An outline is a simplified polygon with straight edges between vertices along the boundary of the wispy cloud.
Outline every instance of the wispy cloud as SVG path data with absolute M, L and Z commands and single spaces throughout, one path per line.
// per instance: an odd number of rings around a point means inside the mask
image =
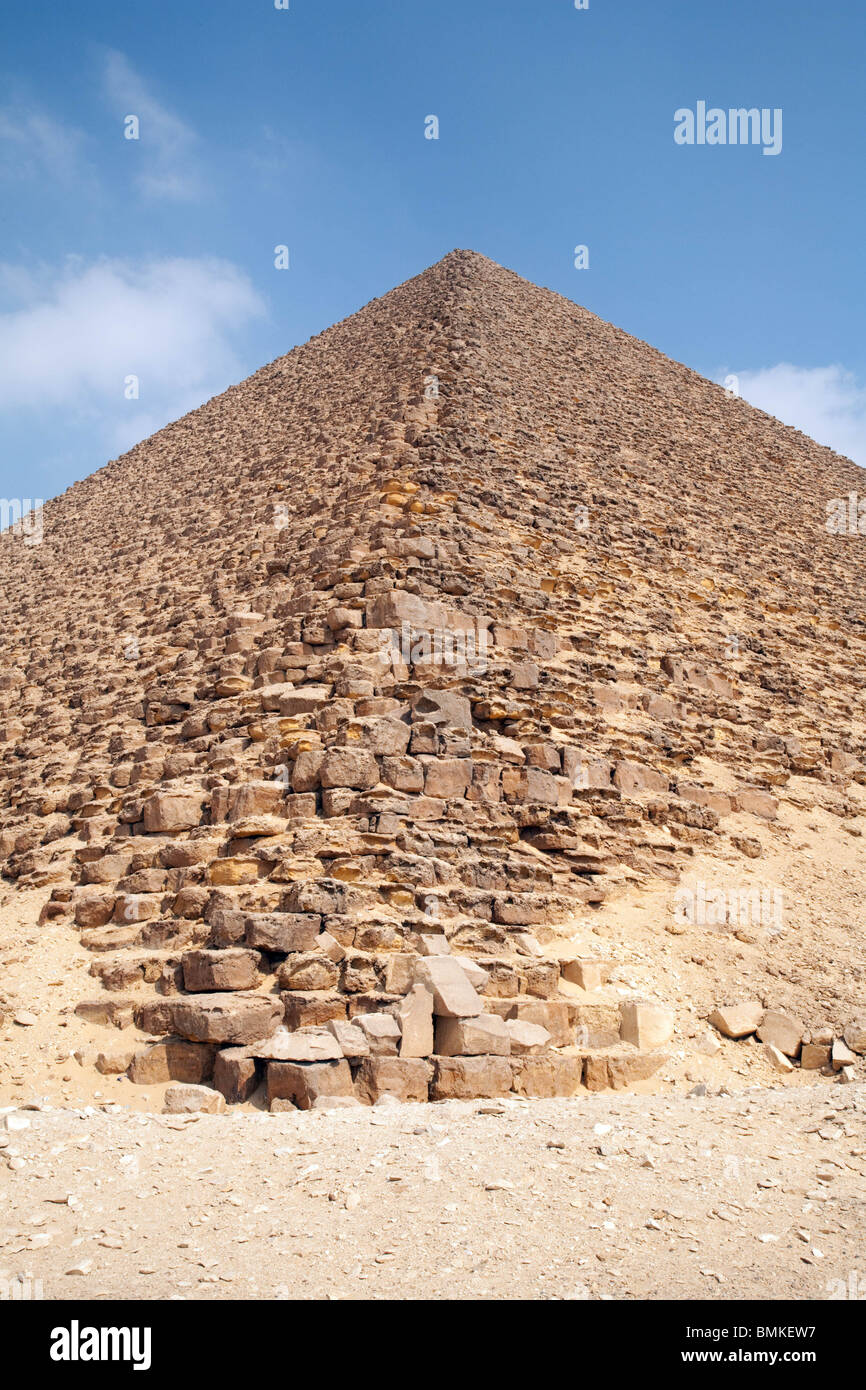
M 768 368 L 737 372 L 740 395 L 750 403 L 810 436 L 818 442 L 866 467 L 866 386 L 859 384 L 853 373 L 838 365 L 805 369 L 786 362 Z
M 95 176 L 85 157 L 85 137 L 83 132 L 55 119 L 37 107 L 14 110 L 7 108 L 0 110 L 0 178 L 5 180 L 48 182 L 65 187 L 91 181 Z
M 88 265 L 72 258 L 63 269 L 36 273 L 0 265 L 0 288 L 11 307 L 0 311 L 0 408 L 20 418 L 22 411 L 39 416 L 56 409 L 67 420 L 87 421 L 100 445 L 110 449 L 125 448 L 227 386 L 245 372 L 234 345 L 248 322 L 264 313 L 264 305 L 246 275 L 232 264 L 218 259 L 156 259 L 143 264 L 114 259 Z M 138 399 L 126 399 L 125 384 L 130 377 L 138 378 Z
M 199 137 L 185 122 L 155 98 L 144 81 L 121 52 L 111 51 L 105 57 L 104 78 L 105 92 L 120 121 L 131 115 L 139 120 L 139 140 L 136 147 L 142 164 L 135 180 L 141 192 L 148 197 L 181 201 L 191 201 L 201 196 L 205 187 L 198 156 Z

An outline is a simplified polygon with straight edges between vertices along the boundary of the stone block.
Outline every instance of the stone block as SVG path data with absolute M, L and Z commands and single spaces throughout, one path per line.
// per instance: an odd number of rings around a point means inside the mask
M 218 1114 L 226 1111 L 226 1103 L 224 1096 L 218 1091 L 207 1087 L 191 1084 L 178 1083 L 168 1086 L 164 1094 L 163 1114 L 180 1114 L 201 1113 Z
M 510 1034 L 505 1021 L 495 1014 L 482 1014 L 472 1018 L 439 1017 L 437 1021 L 435 1031 L 435 1051 L 438 1056 L 510 1055 L 511 1047 Z
M 481 1013 L 481 1003 L 459 962 L 453 955 L 443 956 L 432 956 L 419 959 L 415 968 L 415 981 L 429 988 L 433 996 L 433 1011 L 437 1017 L 472 1017 Z
M 245 1044 L 267 1036 L 275 1030 L 281 1020 L 282 1010 L 279 1000 L 272 996 L 252 993 L 218 994 L 170 1000 L 170 1014 L 174 1031 L 193 1041 L 227 1044 Z
M 501 1097 L 507 1095 L 512 1087 L 512 1066 L 510 1058 L 493 1055 L 480 1056 L 433 1057 L 434 1074 L 430 1090 L 430 1100 L 467 1099 Z
M 673 1009 L 658 1005 L 636 1001 L 632 1001 L 621 1005 L 620 1035 L 623 1041 L 628 1042 L 642 1050 L 652 1050 L 668 1042 L 673 1036 L 675 1025 L 675 1014 Z
M 192 1042 L 179 1037 L 168 1037 L 143 1048 L 135 1054 L 128 1068 L 129 1079 L 135 1084 L 152 1085 L 173 1081 L 198 1084 L 209 1079 L 212 1075 L 216 1050 L 214 1046 Z
M 249 1056 L 245 1048 L 222 1049 L 216 1055 L 213 1072 L 213 1086 L 230 1103 L 243 1103 L 255 1092 L 261 1082 L 261 1068 L 256 1058 Z
M 364 1104 L 373 1105 L 384 1095 L 390 1095 L 403 1102 L 425 1102 L 428 1098 L 428 1090 L 432 1072 L 431 1064 L 420 1058 L 411 1058 L 380 1056 L 371 1057 L 361 1060 L 355 1082 L 355 1094 Z
M 758 1039 L 775 1047 L 788 1058 L 795 1058 L 799 1056 L 805 1026 L 800 1020 L 779 1011 L 771 1010 L 765 1013 L 756 1031 Z
M 744 1001 L 733 1005 L 723 1005 L 712 1012 L 707 1021 L 727 1038 L 740 1039 L 755 1033 L 765 1013 L 764 1005 L 757 1001 Z
M 184 988 L 189 992 L 232 991 L 253 990 L 258 980 L 258 970 L 261 958 L 257 952 L 238 948 L 231 948 L 217 951 L 204 949 L 188 952 L 183 959 Z
M 337 1060 L 309 1063 L 283 1062 L 275 1061 L 267 1063 L 267 1086 L 269 1102 L 279 1099 L 291 1101 L 299 1110 L 310 1110 L 317 1099 L 324 1096 L 353 1096 L 352 1074 L 348 1063 L 343 1057 Z
M 576 1094 L 581 1084 L 584 1060 L 580 1057 L 547 1052 L 541 1055 L 516 1057 L 512 1059 L 513 1077 L 513 1089 L 519 1095 L 536 1098 L 568 1097 Z
M 143 804 L 143 818 L 145 833 L 160 833 L 191 829 L 200 824 L 205 796 L 204 792 L 178 792 L 158 792 L 148 798 Z

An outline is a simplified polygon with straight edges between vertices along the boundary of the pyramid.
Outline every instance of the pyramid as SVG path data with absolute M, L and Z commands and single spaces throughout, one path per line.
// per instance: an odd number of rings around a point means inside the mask
M 629 883 L 678 883 L 693 854 L 752 855 L 749 828 L 775 824 L 793 785 L 810 778 L 845 802 L 864 785 L 862 540 L 827 531 L 827 505 L 858 490 L 860 469 L 572 303 L 467 250 L 459 251 L 156 434 L 44 506 L 41 543 L 0 535 L 0 869 L 8 888 L 45 890 L 41 922 L 66 922 L 92 956 L 93 995 L 77 1003 L 78 1016 L 134 1040 L 103 1068 L 244 1102 L 265 1078 L 272 1108 L 499 1095 L 561 1095 L 639 1080 L 659 1066 L 673 1026 L 664 1009 L 603 994 L 606 963 L 575 948 L 573 928 Z

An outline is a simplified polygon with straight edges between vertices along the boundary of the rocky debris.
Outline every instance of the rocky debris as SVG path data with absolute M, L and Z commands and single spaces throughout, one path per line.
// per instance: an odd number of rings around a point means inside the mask
M 708 1022 L 725 1036 L 734 1039 L 740 1039 L 755 1033 L 764 1017 L 765 1009 L 761 1003 L 754 1001 L 747 1001 L 734 1005 L 725 1005 L 715 1010 L 709 1015 Z
M 801 1069 L 811 1071 L 846 1071 L 857 1063 L 858 1058 L 842 1038 L 834 1038 L 833 1029 L 821 1028 L 809 1033 L 801 1021 L 779 1010 L 766 1009 L 756 1000 L 734 1005 L 724 1005 L 709 1014 L 708 1022 L 725 1036 L 737 1040 L 747 1039 L 754 1035 L 763 1045 L 764 1055 L 775 1071 L 787 1075 L 795 1070 L 794 1063 L 798 1061 Z
M 756 1031 L 756 1035 L 759 1040 L 777 1049 L 789 1058 L 795 1058 L 799 1056 L 805 1028 L 803 1023 L 778 1011 L 768 1010 L 764 1015 Z
M 835 1071 L 841 1071 L 854 1066 L 857 1060 L 856 1054 L 852 1051 L 842 1039 L 837 1039 L 832 1043 L 831 1054 L 831 1065 Z
M 219 1114 L 226 1110 L 226 1102 L 224 1096 L 218 1091 L 200 1085 L 173 1083 L 167 1087 L 164 1096 L 163 1112 L 167 1114 L 189 1114 L 198 1113 Z
M 782 1073 L 791 1073 L 794 1069 L 793 1065 L 786 1054 L 771 1042 L 765 1040 L 764 1045 L 764 1052 L 773 1067 L 778 1071 Z

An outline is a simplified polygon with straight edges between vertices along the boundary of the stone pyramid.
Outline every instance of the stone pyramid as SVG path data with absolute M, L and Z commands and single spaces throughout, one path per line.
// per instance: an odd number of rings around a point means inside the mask
M 46 888 L 42 921 L 66 920 L 93 954 L 94 993 L 77 1010 L 96 1025 L 123 1027 L 134 1042 L 102 1060 L 140 1082 L 175 1081 L 243 1102 L 265 1078 L 272 1108 L 504 1094 L 553 1095 L 628 1083 L 658 1066 L 673 1025 L 662 1009 L 603 996 L 605 962 L 576 955 L 568 931 L 625 881 L 677 880 L 695 849 L 749 851 L 749 837 L 725 828 L 732 815 L 772 822 L 793 774 L 846 788 L 864 772 L 862 553 L 859 538 L 827 531 L 827 505 L 858 491 L 861 470 L 579 307 L 469 251 L 457 252 L 165 429 L 44 506 L 41 545 L 8 533 L 0 537 L 0 868 L 20 888 Z M 724 790 L 706 779 L 707 755 L 727 772 Z

